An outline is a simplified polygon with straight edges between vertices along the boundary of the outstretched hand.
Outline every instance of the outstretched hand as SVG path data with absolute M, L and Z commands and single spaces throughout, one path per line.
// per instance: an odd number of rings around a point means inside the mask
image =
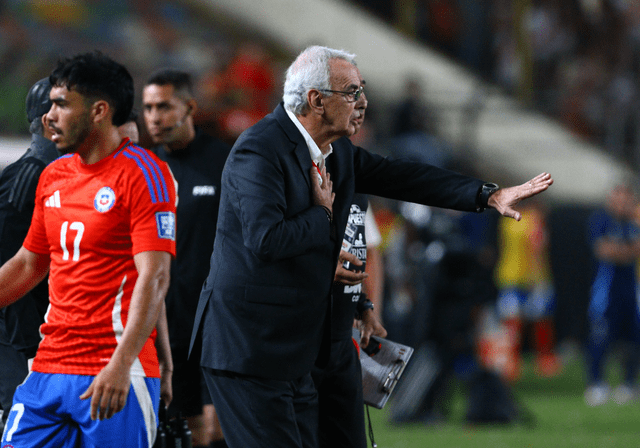
M 490 196 L 488 202 L 488 206 L 494 208 L 504 216 L 520 221 L 522 214 L 513 208 L 521 201 L 536 195 L 546 190 L 553 184 L 553 180 L 550 174 L 546 173 L 542 173 L 529 181 L 520 185 L 500 189 Z

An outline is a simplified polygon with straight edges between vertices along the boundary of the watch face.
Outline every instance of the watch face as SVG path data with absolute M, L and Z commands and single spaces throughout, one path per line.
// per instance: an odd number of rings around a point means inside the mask
M 488 199 L 488 195 L 489 196 L 496 192 L 499 188 L 497 184 L 485 184 L 483 187 L 483 195 L 485 195 Z
M 494 183 L 484 183 L 482 187 L 481 191 L 477 199 L 478 203 L 478 211 L 482 211 L 487 208 L 488 204 L 489 197 L 499 189 L 498 185 Z

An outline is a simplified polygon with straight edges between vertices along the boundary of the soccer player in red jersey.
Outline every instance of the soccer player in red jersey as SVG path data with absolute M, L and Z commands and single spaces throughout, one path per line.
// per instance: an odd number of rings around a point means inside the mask
M 0 269 L 0 307 L 14 302 L 35 285 L 49 272 L 50 309 L 40 330 L 43 336 L 28 377 L 16 391 L 1 446 L 114 447 L 150 447 L 155 439 L 160 386 L 158 360 L 154 343 L 156 335 L 155 327 L 169 282 L 171 257 L 175 255 L 175 222 L 176 186 L 168 166 L 148 151 L 119 136 L 117 127 L 125 122 L 132 108 L 134 95 L 133 80 L 124 67 L 98 52 L 93 52 L 60 61 L 50 77 L 52 107 L 45 118 L 58 150 L 65 154 L 44 169 L 37 188 L 35 211 L 29 232 L 19 252 Z

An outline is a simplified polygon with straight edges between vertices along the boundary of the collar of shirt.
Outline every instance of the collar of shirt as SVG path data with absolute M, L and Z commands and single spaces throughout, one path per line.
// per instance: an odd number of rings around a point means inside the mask
M 311 159 L 318 167 L 322 165 L 321 162 L 327 158 L 331 154 L 333 150 L 331 145 L 329 145 L 329 150 L 326 154 L 322 154 L 318 146 L 304 127 L 293 113 L 286 109 L 285 110 L 287 114 L 298 129 L 301 133 L 308 147 Z

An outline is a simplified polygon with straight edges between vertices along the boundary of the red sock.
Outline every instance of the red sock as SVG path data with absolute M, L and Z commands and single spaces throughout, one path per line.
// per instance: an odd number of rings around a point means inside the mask
M 554 335 L 554 329 L 553 322 L 548 317 L 534 322 L 534 339 L 536 352 L 540 355 L 549 355 L 553 353 Z
M 507 330 L 510 349 L 509 350 L 509 358 L 505 367 L 505 378 L 510 381 L 516 381 L 520 376 L 521 352 L 521 344 L 522 322 L 519 318 L 510 318 L 504 320 L 503 323 Z

